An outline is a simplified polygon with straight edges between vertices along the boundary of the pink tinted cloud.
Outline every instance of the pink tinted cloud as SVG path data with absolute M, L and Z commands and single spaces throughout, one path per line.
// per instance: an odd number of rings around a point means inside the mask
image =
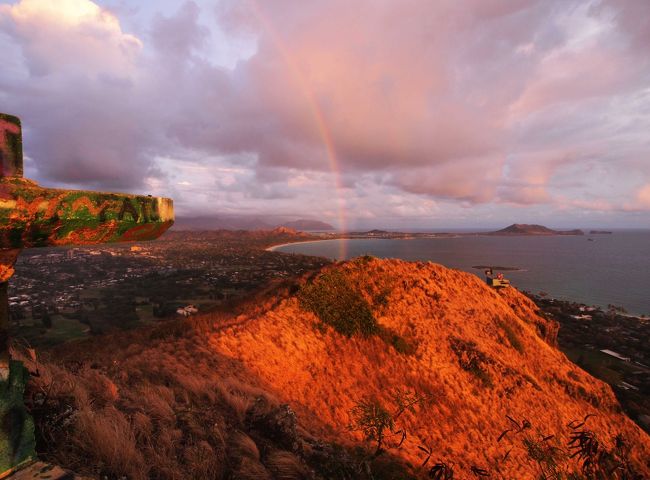
M 633 211 L 650 212 L 650 182 L 640 188 L 636 191 L 636 195 L 633 201 L 626 204 L 622 209 L 629 211 Z
M 588 169 L 588 163 L 617 164 L 623 196 L 635 183 L 625 175 L 647 175 L 637 160 L 643 137 L 650 127 L 650 104 L 641 96 L 650 68 L 643 39 L 649 38 L 644 0 L 582 2 L 577 0 L 464 0 L 433 2 L 380 0 L 226 1 L 218 3 L 218 27 L 232 36 L 255 36 L 258 50 L 229 70 L 211 61 L 208 45 L 214 18 L 192 2 L 182 3 L 174 15 L 157 15 L 141 32 L 125 33 L 119 19 L 88 0 L 64 0 L 74 23 L 41 0 L 23 0 L 0 7 L 0 26 L 20 52 L 29 74 L 11 85 L 15 113 L 25 113 L 35 134 L 29 148 L 43 177 L 65 182 L 97 181 L 112 185 L 136 185 L 154 173 L 156 157 L 177 155 L 195 158 L 244 158 L 252 173 L 246 182 L 229 185 L 229 189 L 241 188 L 252 199 L 256 191 L 280 198 L 291 169 L 326 174 L 333 166 L 323 142 L 330 141 L 337 155 L 337 167 L 347 186 L 346 194 L 356 195 L 354 178 L 376 178 L 380 187 L 426 198 L 478 203 L 553 204 L 578 209 L 582 192 L 565 184 L 560 196 L 558 179 L 569 166 L 574 172 Z M 637 115 L 626 130 L 635 141 L 622 142 L 619 102 L 626 102 L 629 115 Z M 608 206 L 613 200 L 603 197 L 591 205 Z
M 253 13 L 239 2 L 229 13 L 230 28 L 258 29 L 261 49 L 238 72 L 256 94 L 257 111 L 273 110 L 281 119 L 270 124 L 261 151 L 261 163 L 277 166 L 297 164 L 289 144 L 317 145 L 319 141 L 306 97 L 313 94 L 334 140 L 342 168 L 347 171 L 384 171 L 390 176 L 389 183 L 414 193 L 482 202 L 497 200 L 525 204 L 554 202 L 548 187 L 555 173 L 592 148 L 571 138 L 574 126 L 570 124 L 552 139 L 543 125 L 548 122 L 556 124 L 562 110 L 587 113 L 592 102 L 608 102 L 610 97 L 636 89 L 644 73 L 640 53 L 617 26 L 612 11 L 604 8 L 596 14 L 577 2 L 565 8 L 567 2 L 443 2 L 434 4 L 419 2 L 304 2 L 298 7 L 281 2 L 258 3 Z M 301 160 L 309 168 L 329 169 L 326 159 L 316 154 Z M 536 147 L 519 141 L 522 122 L 527 124 L 527 133 L 538 138 Z M 287 54 L 304 77 L 301 83 L 287 65 Z M 505 158 L 509 158 L 509 172 L 501 176 Z M 546 109 L 550 106 L 557 107 L 547 119 Z M 300 83 L 308 84 L 310 92 L 304 92 Z M 565 149 L 573 155 L 557 153 Z
M 89 0 L 58 0 L 54 2 L 47 0 L 22 0 L 16 4 L 0 5 L 0 27 L 19 40 L 27 66 L 33 75 L 44 76 L 57 70 L 66 69 L 73 70 L 82 75 L 90 75 L 102 72 L 107 72 L 124 74 L 132 70 L 134 61 L 142 46 L 141 41 L 135 36 L 123 32 L 118 18 Z

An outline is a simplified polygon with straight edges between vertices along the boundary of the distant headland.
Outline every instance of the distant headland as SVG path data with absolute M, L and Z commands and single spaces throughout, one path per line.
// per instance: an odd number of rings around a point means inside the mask
M 381 230 L 377 229 L 363 232 L 357 232 L 339 233 L 335 235 L 340 238 L 385 238 L 389 239 L 402 238 L 416 238 L 474 236 L 484 235 L 491 236 L 533 236 L 584 235 L 583 231 L 579 229 L 567 230 L 555 230 L 542 225 L 532 224 L 513 224 L 500 230 L 485 232 L 462 232 L 448 233 L 442 232 L 430 233 L 420 232 L 414 233 L 406 232 Z
M 554 230 L 541 225 L 531 224 L 513 224 L 501 230 L 487 233 L 490 235 L 584 235 L 583 231 L 579 229 L 568 230 L 566 231 Z

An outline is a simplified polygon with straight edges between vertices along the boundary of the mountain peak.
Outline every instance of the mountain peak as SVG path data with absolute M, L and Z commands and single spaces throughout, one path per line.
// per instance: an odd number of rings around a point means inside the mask
M 564 231 L 549 229 L 548 227 L 536 224 L 521 224 L 515 223 L 503 229 L 490 233 L 494 235 L 582 235 L 585 233 L 578 229 Z

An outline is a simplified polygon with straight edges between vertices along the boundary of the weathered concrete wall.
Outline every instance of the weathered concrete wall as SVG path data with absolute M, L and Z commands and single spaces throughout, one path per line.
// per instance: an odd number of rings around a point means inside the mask
M 9 177 L 21 177 L 23 174 L 23 160 L 22 137 L 21 122 L 17 117 L 0 113 L 0 176 Z
M 0 113 L 0 249 L 15 249 L 46 246 L 93 244 L 112 242 L 149 240 L 157 238 L 173 224 L 174 216 L 172 199 L 122 194 L 46 189 L 29 180 L 23 179 L 22 133 L 20 120 L 14 116 Z
M 173 224 L 174 218 L 172 199 L 123 194 L 49 189 L 43 188 L 23 177 L 22 133 L 20 120 L 16 117 L 0 113 L 0 479 L 35 455 L 34 424 L 24 406 L 23 396 L 28 374 L 20 362 L 10 361 L 8 353 L 8 306 L 6 296 L 7 282 L 13 273 L 13 266 L 20 249 L 34 247 L 93 244 L 113 242 L 151 240 L 159 237 Z
M 16 467 L 35 456 L 34 424 L 32 419 L 25 408 L 23 398 L 26 383 L 29 375 L 22 363 L 15 361 L 10 361 L 10 376 L 5 380 L 0 379 L 0 475 Z
M 0 179 L 0 249 L 108 243 L 112 242 L 149 240 L 157 238 L 173 224 L 174 217 L 173 204 L 171 199 L 121 194 L 49 189 L 44 189 L 29 181 L 20 179 Z

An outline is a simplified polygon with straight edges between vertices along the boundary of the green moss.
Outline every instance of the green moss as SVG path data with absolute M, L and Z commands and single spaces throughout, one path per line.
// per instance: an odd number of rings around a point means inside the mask
M 29 375 L 22 363 L 15 361 L 10 361 L 10 373 L 8 379 L 0 382 L 0 417 L 2 421 L 2 428 L 3 432 L 0 436 L 0 474 L 17 466 L 35 456 L 34 424 L 23 403 L 23 395 Z
M 137 226 L 146 225 L 167 225 L 158 217 L 142 210 L 151 207 L 152 198 L 139 196 L 79 191 L 70 191 L 40 188 L 27 181 L 18 179 L 3 181 L 11 195 L 18 202 L 26 202 L 28 206 L 20 208 L 0 208 L 0 234 L 3 248 L 16 248 L 49 246 L 58 243 L 54 240 L 66 241 L 74 232 L 86 230 L 89 241 L 116 242 L 121 241 L 127 232 Z M 106 225 L 111 222 L 115 223 L 110 233 Z M 41 201 L 48 203 L 47 208 L 42 208 Z M 145 232 L 145 237 L 152 237 Z M 105 237 L 110 234 L 110 238 Z

